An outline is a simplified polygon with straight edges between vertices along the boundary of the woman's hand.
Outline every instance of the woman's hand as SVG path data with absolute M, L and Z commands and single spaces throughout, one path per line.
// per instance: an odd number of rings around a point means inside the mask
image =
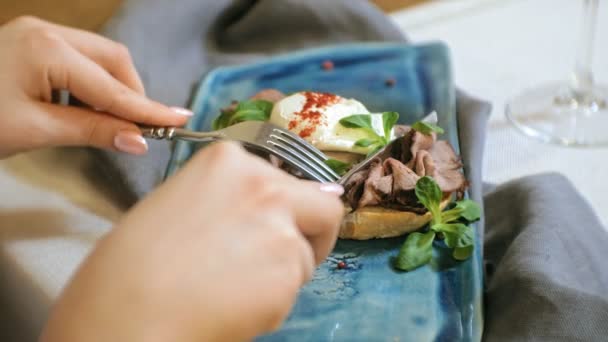
M 99 245 L 81 268 L 58 302 L 46 329 L 43 341 L 235 341 L 249 339 L 277 328 L 289 312 L 300 286 L 310 279 L 315 266 L 325 258 L 333 247 L 344 209 L 339 199 L 342 189 L 339 185 L 299 181 L 231 143 L 219 143 L 200 152 L 177 174 L 137 205 Z
M 0 158 L 31 149 L 48 146 L 71 145 L 87 145 L 141 155 L 147 151 L 147 146 L 134 122 L 155 125 L 183 125 L 188 119 L 189 111 L 177 108 L 172 109 L 145 97 L 143 86 L 125 46 L 92 33 L 60 26 L 29 17 L 20 17 L 0 27 L 0 129 Z M 93 109 L 51 104 L 53 90 L 66 90 Z

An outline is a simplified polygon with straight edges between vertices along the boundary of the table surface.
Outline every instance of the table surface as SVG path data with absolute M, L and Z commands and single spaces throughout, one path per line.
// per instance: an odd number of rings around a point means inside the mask
M 608 202 L 601 196 L 608 192 L 608 184 L 599 177 L 608 170 L 608 149 L 570 149 L 539 143 L 521 135 L 507 123 L 504 114 L 505 101 L 526 88 L 547 81 L 567 78 L 574 59 L 574 48 L 577 37 L 581 0 L 444 0 L 431 2 L 392 14 L 391 19 L 415 41 L 440 40 L 447 42 L 451 50 L 457 85 L 467 91 L 493 103 L 493 112 L 489 124 L 484 167 L 485 181 L 500 183 L 533 173 L 552 171 L 563 173 L 572 181 L 594 208 L 602 221 L 608 222 Z M 4 314 L 20 322 L 10 323 L 24 329 L 25 335 L 35 333 L 43 323 L 51 303 L 98 238 L 106 232 L 122 212 L 83 176 L 83 169 L 89 165 L 89 156 L 80 151 L 41 150 L 22 155 L 0 162 L 0 280 L 0 308 L 5 307 Z M 594 63 L 597 80 L 608 80 L 608 49 L 604 43 L 608 37 L 608 5 L 601 0 Z M 0 326 L 3 318 L 0 312 Z

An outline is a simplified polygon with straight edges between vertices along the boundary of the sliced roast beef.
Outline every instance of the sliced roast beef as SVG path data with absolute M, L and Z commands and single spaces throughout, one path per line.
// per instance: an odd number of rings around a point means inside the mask
M 416 183 L 420 177 L 409 168 L 400 161 L 393 158 L 390 158 L 384 161 L 383 165 L 386 170 L 387 174 L 392 174 L 393 178 L 393 187 L 392 191 L 393 195 L 394 195 L 402 191 L 407 191 L 411 190 L 415 188 Z
M 373 181 L 371 185 L 373 189 L 376 193 L 382 202 L 383 201 L 392 195 L 393 185 L 394 180 L 393 179 L 393 175 L 389 174 L 382 177 Z
M 466 185 L 466 180 L 464 176 L 460 171 L 462 164 L 451 145 L 445 141 L 438 141 L 429 152 L 435 164 L 436 169 L 431 175 L 435 180 L 442 191 L 447 192 L 462 191 Z
M 426 143 L 417 145 L 413 144 L 411 150 L 413 154 L 413 158 L 407 163 L 408 167 L 415 171 L 420 177 L 427 176 L 433 177 L 442 191 L 447 193 L 457 191 L 463 189 L 465 185 L 465 180 L 464 176 L 460 171 L 462 165 L 453 148 L 447 141 L 437 141 L 429 147 Z M 422 147 L 425 149 L 417 149 L 417 147 Z
M 423 150 L 418 152 L 412 160 L 408 163 L 408 167 L 410 167 L 415 173 L 421 177 L 426 176 L 431 176 L 435 173 L 436 169 L 435 163 L 431 155 L 428 151 Z
M 450 144 L 446 141 L 437 141 L 429 151 L 432 156 L 432 158 L 439 169 L 460 169 L 462 166 L 460 159 L 456 154 L 454 150 Z
M 375 205 L 379 204 L 381 199 L 381 195 L 377 191 L 376 184 L 384 175 L 384 169 L 381 160 L 377 160 L 370 165 L 370 170 L 364 185 L 363 193 L 358 203 L 358 207 L 362 207 Z
M 424 212 L 424 208 L 418 202 L 414 190 L 417 182 L 420 177 L 414 172 L 400 161 L 392 158 L 389 158 L 384 163 L 385 167 L 390 170 L 394 180 L 393 184 L 392 195 L 389 201 L 384 201 L 381 205 L 388 208 L 405 211 Z
M 418 151 L 424 150 L 428 150 L 432 147 L 436 140 L 436 134 L 426 135 L 414 130 L 410 129 L 407 133 L 401 140 L 402 144 L 395 144 L 395 147 L 392 152 L 392 156 L 406 164 L 413 159 Z M 411 164 L 407 166 L 411 168 Z
M 377 205 L 383 206 L 395 203 L 401 206 L 410 206 L 415 205 L 416 201 L 411 202 L 411 194 L 405 194 L 405 192 L 412 192 L 415 187 L 417 181 L 420 177 L 402 163 L 394 158 L 389 158 L 383 162 L 377 161 L 372 164 L 364 182 L 362 194 L 358 202 L 354 208 Z M 347 188 L 347 197 L 350 197 L 349 203 L 352 203 L 358 189 L 351 188 Z M 359 174 L 356 179 L 351 178 L 349 183 L 361 183 Z
M 410 151 L 412 156 L 414 156 L 420 151 L 427 151 L 431 149 L 434 145 L 436 141 L 436 135 L 434 132 L 429 135 L 424 134 L 417 131 L 412 131 L 411 144 Z
M 360 198 L 362 197 L 364 184 L 367 178 L 369 171 L 369 169 L 365 170 L 362 170 L 355 173 L 350 177 L 344 186 L 345 192 L 344 196 L 346 200 L 350 207 L 354 209 L 358 206 Z
M 424 213 L 425 209 L 417 200 L 414 189 L 419 178 L 425 176 L 433 177 L 442 191 L 448 193 L 462 191 L 466 186 L 466 180 L 460 170 L 462 165 L 454 150 L 447 141 L 436 141 L 436 134 L 426 135 L 410 129 L 403 137 L 399 138 L 402 142 L 393 144 L 392 148 L 378 157 L 384 162 L 374 161 L 367 172 L 361 171 L 350 179 L 345 189 L 345 197 L 353 209 L 368 206 L 379 206 L 398 210 Z

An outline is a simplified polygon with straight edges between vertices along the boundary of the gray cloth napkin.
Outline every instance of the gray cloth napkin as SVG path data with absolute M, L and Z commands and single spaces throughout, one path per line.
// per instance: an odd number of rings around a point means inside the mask
M 525 178 L 504 184 L 485 196 L 485 216 L 486 220 L 485 257 L 491 266 L 488 270 L 486 299 L 485 336 L 488 341 L 608 341 L 608 269 L 604 264 L 608 258 L 608 235 L 589 206 L 567 179 L 557 174 L 543 174 Z
M 489 341 L 575 340 L 596 341 L 605 339 L 608 334 L 608 317 L 608 296 L 600 290 L 608 288 L 608 273 L 602 270 L 602 263 L 608 256 L 605 248 L 608 237 L 588 206 L 565 179 L 555 175 L 544 175 L 505 184 L 485 196 L 486 234 L 485 254 L 489 266 L 487 284 L 485 339 Z M 300 0 L 216 1 L 180 0 L 169 2 L 161 0 L 130 0 L 125 2 L 116 15 L 101 32 L 128 45 L 150 97 L 172 105 L 187 105 L 194 86 L 208 70 L 218 65 L 246 62 L 272 54 L 307 47 L 354 41 L 407 41 L 384 14 L 366 1 L 354 0 Z M 127 207 L 160 182 L 169 157 L 170 146 L 163 142 L 152 142 L 147 157 L 135 158 L 120 154 L 96 152 L 100 159 L 95 169 Z M 457 100 L 458 121 L 460 132 L 461 152 L 471 184 L 471 197 L 477 201 L 482 201 L 481 167 L 487 117 L 490 112 L 490 105 L 459 92 Z

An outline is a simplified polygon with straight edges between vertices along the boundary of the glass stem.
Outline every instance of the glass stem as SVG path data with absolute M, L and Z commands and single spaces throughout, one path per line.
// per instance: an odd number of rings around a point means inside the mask
M 583 12 L 580 35 L 578 44 L 576 60 L 573 75 L 572 89 L 577 97 L 588 97 L 593 86 L 593 75 L 591 71 L 593 43 L 595 32 L 598 4 L 598 0 L 582 0 L 583 4 Z

